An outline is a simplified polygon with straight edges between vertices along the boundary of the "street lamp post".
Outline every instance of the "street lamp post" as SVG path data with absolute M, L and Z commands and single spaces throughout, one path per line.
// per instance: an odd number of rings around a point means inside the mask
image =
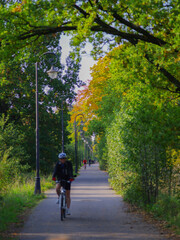
M 79 172 L 78 171 L 78 163 L 77 148 L 77 135 L 76 122 L 76 118 L 81 115 L 81 117 L 82 115 L 84 119 L 84 115 L 83 114 L 79 114 L 75 116 L 74 126 L 75 132 L 75 173 Z
M 82 154 L 81 159 L 81 164 L 83 162 L 84 156 L 84 147 L 83 134 L 84 132 L 81 128 L 80 132 L 81 138 L 81 148 L 82 152 L 81 150 Z
M 62 137 L 62 151 L 64 154 L 64 108 L 63 110 L 64 106 L 64 102 L 68 96 L 69 95 L 64 95 L 64 94 L 63 92 L 61 99 L 61 125 L 62 131 L 61 129 Z
M 84 140 L 84 159 L 86 159 L 86 142 Z
M 61 118 L 62 124 L 62 151 L 64 154 L 64 124 L 63 111 L 63 100 L 62 98 L 61 107 L 61 114 L 62 120 Z
M 35 65 L 36 84 L 36 177 L 35 190 L 35 194 L 40 194 L 41 192 L 40 180 L 39 169 L 39 110 L 38 93 L 38 62 L 36 62 Z M 54 69 L 53 65 L 49 71 L 47 71 L 47 72 L 50 78 L 53 79 L 57 77 L 57 75 L 58 71 Z M 47 52 L 41 55 L 41 56 L 49 54 L 57 56 L 55 53 L 49 52 Z M 57 59 L 55 62 L 56 63 Z

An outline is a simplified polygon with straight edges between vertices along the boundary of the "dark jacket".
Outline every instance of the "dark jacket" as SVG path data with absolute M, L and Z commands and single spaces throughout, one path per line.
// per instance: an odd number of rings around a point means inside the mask
M 65 179 L 63 180 L 70 180 L 68 179 L 73 178 L 73 172 L 72 163 L 70 161 L 66 161 L 65 164 L 62 164 L 59 160 L 56 164 L 53 175 L 53 179 L 55 177 L 59 180 Z

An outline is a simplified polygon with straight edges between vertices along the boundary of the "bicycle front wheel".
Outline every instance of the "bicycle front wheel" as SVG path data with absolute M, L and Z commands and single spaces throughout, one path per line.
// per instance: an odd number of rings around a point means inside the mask
M 64 202 L 63 206 L 64 210 L 64 218 L 66 218 L 66 206 L 67 208 L 66 200 L 66 196 L 64 196 Z
M 64 206 L 65 208 L 64 203 L 64 198 L 65 198 L 63 194 L 61 194 L 61 198 L 60 209 L 60 217 L 62 222 L 64 218 Z

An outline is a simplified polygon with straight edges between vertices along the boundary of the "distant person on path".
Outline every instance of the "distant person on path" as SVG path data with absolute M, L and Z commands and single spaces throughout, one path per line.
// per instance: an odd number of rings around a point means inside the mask
M 66 191 L 67 207 L 67 214 L 70 215 L 70 205 L 71 201 L 70 198 L 71 181 L 75 180 L 74 179 L 73 176 L 73 172 L 72 163 L 69 161 L 67 161 L 67 157 L 66 153 L 60 153 L 58 156 L 59 160 L 56 164 L 52 178 L 53 181 L 56 181 L 57 179 L 56 190 L 58 197 L 58 199 L 56 203 L 59 204 L 59 200 L 60 192 L 61 185 L 60 185 L 59 181 L 63 180 L 70 181 L 70 182 L 67 182 L 65 186 Z
M 91 159 L 89 159 L 89 166 L 91 166 Z
M 84 159 L 83 161 L 84 169 L 86 169 L 87 162 L 88 161 Z

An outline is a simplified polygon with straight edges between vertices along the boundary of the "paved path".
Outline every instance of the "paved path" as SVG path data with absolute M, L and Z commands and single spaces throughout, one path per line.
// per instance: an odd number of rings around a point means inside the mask
M 69 216 L 61 223 L 58 210 L 58 205 L 55 204 L 56 198 L 55 190 L 48 191 L 47 195 L 47 199 L 43 200 L 33 211 L 26 223 L 20 237 L 20 240 L 112 240 L 116 239 L 127 240 L 166 240 L 152 225 L 144 222 L 138 215 L 132 213 L 128 213 L 127 209 L 120 196 L 116 195 L 114 191 L 110 189 L 108 182 L 108 177 L 107 173 L 103 172 L 98 169 L 98 165 L 93 165 L 85 170 L 83 168 L 80 175 L 72 185 L 72 195 L 71 216 Z

